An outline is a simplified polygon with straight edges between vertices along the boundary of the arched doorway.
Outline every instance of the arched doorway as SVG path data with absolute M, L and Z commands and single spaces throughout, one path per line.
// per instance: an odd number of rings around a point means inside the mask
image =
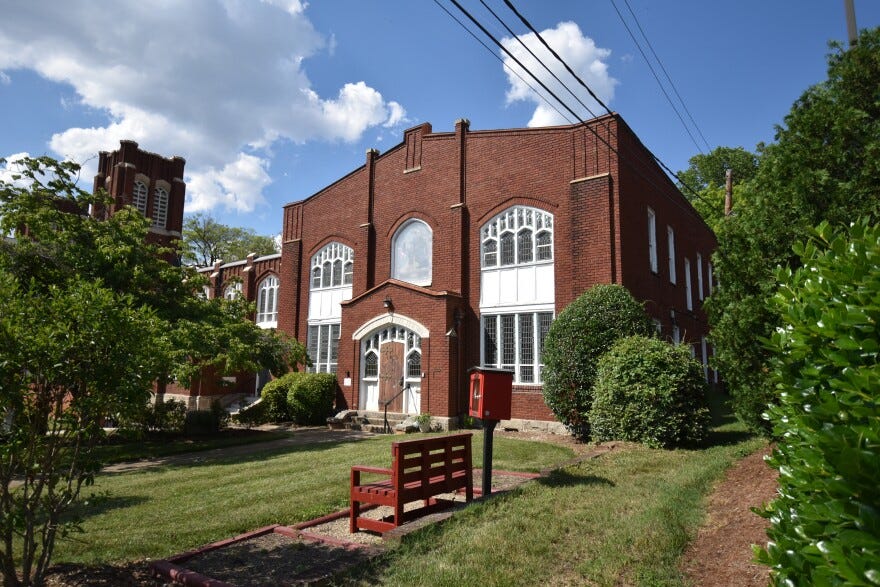
M 382 410 L 388 401 L 388 412 L 415 414 L 420 412 L 421 381 L 423 371 L 421 342 L 423 337 L 403 325 L 390 324 L 377 328 L 361 339 L 361 378 L 359 400 L 359 410 Z

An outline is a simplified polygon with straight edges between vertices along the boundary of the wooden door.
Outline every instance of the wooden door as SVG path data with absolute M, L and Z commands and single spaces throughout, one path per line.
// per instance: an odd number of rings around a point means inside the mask
M 379 369 L 379 409 L 383 408 L 385 402 L 391 399 L 401 391 L 401 382 L 404 372 L 404 344 L 400 342 L 386 342 L 380 346 Z M 401 412 L 403 408 L 403 397 L 399 394 L 388 406 L 388 412 Z

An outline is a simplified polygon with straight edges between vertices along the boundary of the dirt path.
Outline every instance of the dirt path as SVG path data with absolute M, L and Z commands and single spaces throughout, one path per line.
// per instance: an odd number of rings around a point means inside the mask
M 682 569 L 696 587 L 765 587 L 769 581 L 769 568 L 753 563 L 752 544 L 765 545 L 767 541 L 766 530 L 768 522 L 752 512 L 750 508 L 760 506 L 768 502 L 775 496 L 777 487 L 777 472 L 766 464 L 763 459 L 771 451 L 768 447 L 746 457 L 729 469 L 722 480 L 708 499 L 706 520 L 695 541 L 689 546 L 683 558 Z

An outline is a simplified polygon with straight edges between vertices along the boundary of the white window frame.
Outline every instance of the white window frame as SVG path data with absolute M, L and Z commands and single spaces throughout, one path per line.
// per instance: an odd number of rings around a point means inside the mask
M 552 214 L 537 208 L 525 206 L 512 206 L 494 217 L 482 226 L 480 231 L 481 245 L 481 270 L 494 270 L 513 267 L 553 263 L 554 258 L 554 219 Z M 511 235 L 512 239 L 511 262 L 506 263 L 502 262 L 502 239 L 503 235 Z M 530 231 L 530 258 L 523 260 L 524 252 L 521 238 L 526 231 Z M 549 235 L 549 243 L 539 243 L 538 235 Z M 539 259 L 539 253 L 545 255 Z M 487 263 L 487 258 L 492 260 Z
M 691 286 L 691 273 L 690 262 L 688 258 L 684 256 L 685 284 L 686 302 L 686 306 L 687 310 L 692 311 L 693 309 L 692 284 Z
M 699 253 L 697 253 L 697 278 L 698 296 L 700 301 L 704 300 L 703 282 L 702 259 L 702 255 Z
M 227 285 L 224 290 L 224 298 L 227 300 L 234 300 L 240 298 L 242 294 L 242 283 L 239 281 L 233 282 Z
M 332 289 L 344 287 L 352 287 L 353 275 L 354 252 L 352 248 L 338 242 L 330 242 L 312 256 L 309 276 L 310 290 L 314 291 Z M 316 274 L 318 278 L 318 286 L 314 285 Z M 326 280 L 327 285 L 323 285 Z
M 428 286 L 432 284 L 433 266 L 433 231 L 427 223 L 419 219 L 413 218 L 403 223 L 393 236 L 391 246 L 391 274 L 392 278 L 419 286 Z M 407 268 L 401 265 L 401 258 L 406 253 L 400 249 L 400 240 L 410 231 L 414 229 L 416 225 L 422 225 L 428 232 L 427 242 L 422 244 L 426 249 L 418 252 L 427 257 L 427 268 L 421 271 L 425 272 L 416 276 L 404 274 Z
M 257 289 L 257 308 L 256 321 L 257 325 L 266 328 L 273 328 L 277 327 L 278 312 L 278 303 L 279 281 L 278 277 L 274 275 L 269 275 L 261 281 Z
M 669 280 L 672 285 L 677 283 L 675 256 L 675 236 L 673 228 L 667 225 L 667 243 L 668 253 L 669 275 Z
M 482 316 L 480 333 L 481 341 L 481 365 L 485 367 L 514 370 L 514 383 L 520 385 L 543 385 L 543 347 L 550 325 L 555 317 L 552 308 L 532 311 L 488 313 Z M 505 317 L 512 321 L 514 362 L 504 361 L 504 337 L 503 326 Z M 493 327 L 495 346 L 494 353 L 494 361 L 487 361 L 486 335 L 490 330 L 490 321 Z M 527 316 L 531 318 L 531 348 L 524 344 L 527 339 L 522 328 L 523 318 Z M 526 362 L 523 356 L 530 352 L 532 361 Z M 548 316 L 542 338 L 542 318 L 546 320 Z M 524 376 L 528 369 L 531 369 L 531 376 Z
M 309 323 L 307 335 L 307 350 L 312 363 L 309 372 L 330 373 L 336 373 L 338 366 L 338 351 L 341 332 L 341 322 L 324 322 L 322 323 Z
M 157 186 L 154 190 L 152 217 L 152 227 L 165 229 L 167 224 L 167 216 L 169 201 L 169 197 L 168 190 L 162 186 Z
M 136 180 L 133 187 L 132 202 L 133 206 L 143 215 L 146 216 L 148 196 L 149 191 L 147 186 L 142 180 Z
M 658 271 L 657 244 L 656 233 L 656 214 L 652 208 L 648 207 L 647 209 L 648 229 L 648 244 L 649 264 L 651 272 L 656 274 Z

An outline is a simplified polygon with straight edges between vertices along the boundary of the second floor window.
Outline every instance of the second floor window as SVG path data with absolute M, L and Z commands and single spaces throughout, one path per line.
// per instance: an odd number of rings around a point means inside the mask
M 161 187 L 157 187 L 154 192 L 154 196 L 152 216 L 152 226 L 156 228 L 166 228 L 168 205 L 168 191 Z
M 484 225 L 481 230 L 481 265 L 483 269 L 529 264 L 534 262 L 551 261 L 553 257 L 553 215 L 536 208 L 521 206 L 515 206 L 503 212 Z
M 353 285 L 353 262 L 354 254 L 352 248 L 337 242 L 333 242 L 326 245 L 312 257 L 311 268 L 311 290 Z
M 279 281 L 277 277 L 273 276 L 269 276 L 262 281 L 258 287 L 257 306 L 256 323 L 264 325 L 273 326 L 277 323 L 278 309 L 278 295 Z

